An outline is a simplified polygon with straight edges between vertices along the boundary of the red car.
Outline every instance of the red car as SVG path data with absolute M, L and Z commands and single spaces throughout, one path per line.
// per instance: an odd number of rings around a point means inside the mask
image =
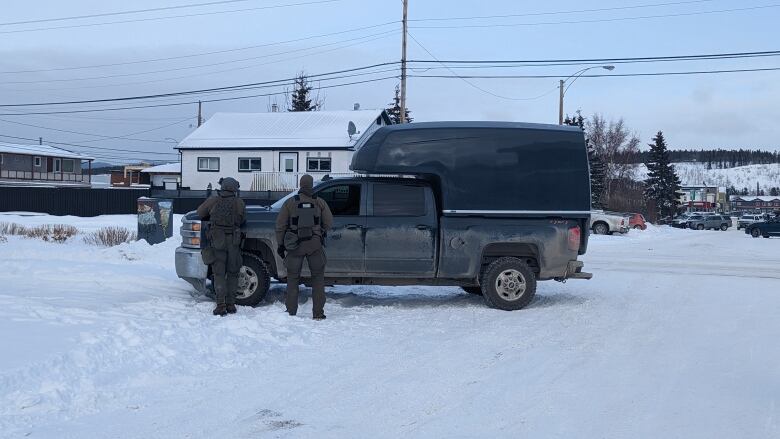
M 629 221 L 629 229 L 637 229 L 644 230 L 647 228 L 645 219 L 642 214 L 636 213 L 628 213 Z

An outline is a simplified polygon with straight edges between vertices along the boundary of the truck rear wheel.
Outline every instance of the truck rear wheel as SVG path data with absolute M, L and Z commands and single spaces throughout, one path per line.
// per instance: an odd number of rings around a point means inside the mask
M 529 304 L 535 295 L 536 287 L 535 275 L 529 266 L 519 258 L 511 257 L 502 257 L 492 262 L 484 271 L 481 279 L 482 293 L 486 303 L 489 307 L 505 310 L 519 310 Z
M 260 258 L 250 253 L 243 253 L 243 264 L 240 270 L 236 298 L 236 304 L 244 306 L 256 306 L 263 300 L 270 287 L 270 277 L 264 263 Z

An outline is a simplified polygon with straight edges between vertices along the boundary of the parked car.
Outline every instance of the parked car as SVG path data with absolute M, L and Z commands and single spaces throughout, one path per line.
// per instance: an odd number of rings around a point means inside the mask
M 750 225 L 755 223 L 763 221 L 766 219 L 764 215 L 760 214 L 747 214 L 742 216 L 738 219 L 737 226 L 737 231 L 743 228 L 747 228 Z
M 591 211 L 591 229 L 594 234 L 601 234 L 601 235 L 617 233 L 627 233 L 629 230 L 628 221 L 627 217 L 622 214 L 607 212 L 600 210 Z
M 768 238 L 771 236 L 780 236 L 780 216 L 775 216 L 764 221 L 755 222 L 745 227 L 745 233 L 750 235 L 755 238 L 761 237 Z
M 693 216 L 694 216 L 694 214 L 686 212 L 681 214 L 677 216 L 672 220 L 670 225 L 673 227 L 678 228 L 685 228 L 687 227 L 688 219 Z
M 644 230 L 647 228 L 646 221 L 642 214 L 636 213 L 630 213 L 629 216 L 629 225 L 628 223 L 630 229 L 635 229 Z
M 700 230 L 709 229 L 718 229 L 725 231 L 732 226 L 732 221 L 730 217 L 719 215 L 698 215 L 689 217 L 687 224 L 687 228 Z
M 586 253 L 591 199 L 585 138 L 580 128 L 518 123 L 480 122 L 427 122 L 385 126 L 358 140 L 350 168 L 361 174 L 411 176 L 407 177 L 356 177 L 331 179 L 314 187 L 314 195 L 327 202 L 335 217 L 327 239 L 326 283 L 330 285 L 453 285 L 483 296 L 487 305 L 504 310 L 521 309 L 532 300 L 539 280 L 590 279 L 578 257 Z M 286 282 L 287 274 L 284 262 L 277 254 L 275 221 L 284 198 L 269 208 L 248 206 L 242 246 L 243 260 L 236 304 L 253 306 L 261 302 L 269 289 L 270 277 Z M 191 212 L 182 220 L 182 244 L 175 252 L 176 273 L 202 293 L 209 293 L 210 268 L 202 263 L 201 248 L 206 240 L 208 225 Z M 537 191 L 516 190 L 523 187 L 545 187 L 544 197 Z M 307 267 L 300 278 L 305 285 L 310 279 Z

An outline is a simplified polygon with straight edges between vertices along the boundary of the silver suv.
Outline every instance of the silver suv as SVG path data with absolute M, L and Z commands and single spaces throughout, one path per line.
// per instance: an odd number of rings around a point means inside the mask
M 688 218 L 687 225 L 688 228 L 700 230 L 709 229 L 718 229 L 725 231 L 732 226 L 732 221 L 730 217 L 721 215 L 706 214 L 708 215 L 695 215 Z

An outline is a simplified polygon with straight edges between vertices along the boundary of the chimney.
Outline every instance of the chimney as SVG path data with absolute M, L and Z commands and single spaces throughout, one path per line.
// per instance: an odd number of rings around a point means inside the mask
M 271 112 L 278 112 L 278 105 L 275 103 L 273 103 L 271 107 Z
M 359 103 L 355 103 L 353 109 L 354 111 L 358 111 L 360 109 L 360 105 Z

